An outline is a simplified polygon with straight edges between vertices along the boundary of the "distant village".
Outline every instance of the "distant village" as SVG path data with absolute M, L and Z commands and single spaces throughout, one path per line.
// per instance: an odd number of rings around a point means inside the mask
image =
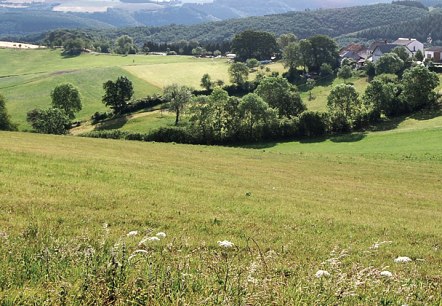
M 383 54 L 392 52 L 392 50 L 398 47 L 403 47 L 410 55 L 412 58 L 419 50 L 424 57 L 424 61 L 430 61 L 434 64 L 442 64 L 442 47 L 434 46 L 427 48 L 425 48 L 423 43 L 413 38 L 399 38 L 395 41 L 390 43 L 387 41 L 376 41 L 372 43 L 367 47 L 361 44 L 351 44 L 345 47 L 340 50 L 340 56 L 341 60 L 346 59 L 350 59 L 356 61 L 356 67 L 359 68 L 363 67 L 368 62 L 376 63 Z M 428 42 L 431 43 L 431 37 L 429 37 Z

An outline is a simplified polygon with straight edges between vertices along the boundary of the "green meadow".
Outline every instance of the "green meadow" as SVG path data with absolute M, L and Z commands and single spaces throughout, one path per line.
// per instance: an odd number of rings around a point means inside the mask
M 86 121 L 97 111 L 101 112 L 107 109 L 101 101 L 104 91 L 101 85 L 109 79 L 115 80 L 119 76 L 127 76 L 134 84 L 134 99 L 142 98 L 155 93 L 160 93 L 164 86 L 177 83 L 199 88 L 202 75 L 209 73 L 214 81 L 219 80 L 229 83 L 228 71 L 228 63 L 226 59 L 205 59 L 183 56 L 130 55 L 126 56 L 98 54 L 84 54 L 74 57 L 65 57 L 61 55 L 60 50 L 22 50 L 0 49 L 0 60 L 7 65 L 0 66 L 0 93 L 6 97 L 8 110 L 14 122 L 19 123 L 19 130 L 29 130 L 30 127 L 26 121 L 26 113 L 35 108 L 47 108 L 50 104 L 50 91 L 62 82 L 70 82 L 78 88 L 82 96 L 83 108 L 77 115 L 78 120 Z M 145 130 L 139 130 L 144 126 L 157 126 L 156 122 L 145 122 L 139 117 L 133 124 L 129 118 L 127 127 L 124 129 L 145 132 Z M 267 66 L 273 71 L 282 73 L 284 69 L 280 62 Z M 157 122 L 161 122 L 165 118 L 160 118 Z M 254 78 L 255 74 L 253 72 L 250 77 Z M 149 121 L 149 117 L 144 118 Z
M 440 127 L 434 122 L 424 126 L 362 135 L 356 134 L 315 141 L 266 144 L 253 148 L 235 148 L 135 142 L 7 132 L 0 132 L 0 200 L 2 211 L 0 218 L 0 299 L 3 305 L 34 304 L 194 305 L 198 304 L 251 305 L 260 304 L 297 305 L 328 304 L 437 305 L 442 302 L 441 203 L 442 144 Z M 158 232 L 166 232 L 166 238 L 139 243 Z M 224 240 L 234 242 L 233 248 L 222 248 L 217 243 Z M 408 256 L 413 261 L 406 263 L 393 262 L 398 256 Z M 319 270 L 327 270 L 331 276 L 318 278 L 314 275 Z M 379 274 L 386 270 L 392 273 L 391 278 Z M 135 236 L 126 236 L 131 231 L 139 231 Z
M 386 120 L 369 131 L 300 141 L 266 143 L 235 147 L 198 146 L 99 139 L 0 131 L 0 305 L 378 305 L 440 305 L 442 301 L 442 187 L 442 114 L 438 111 L 424 111 L 412 115 Z M 175 116 L 159 107 L 92 125 L 87 121 L 94 112 L 107 110 L 101 102 L 103 82 L 125 74 L 134 83 L 135 99 L 159 92 L 166 84 L 177 83 L 198 87 L 202 74 L 209 73 L 213 79 L 228 79 L 226 61 L 177 56 L 122 56 L 89 54 L 68 58 L 53 50 L 0 50 L 0 73 L 0 91 L 7 99 L 8 111 L 21 130 L 27 130 L 26 112 L 36 107 L 49 107 L 49 93 L 59 83 L 70 82 L 79 88 L 83 98 L 83 109 L 77 116 L 84 124 L 71 131 L 74 135 L 97 129 L 117 129 L 139 133 L 173 124 Z M 313 101 L 304 90 L 302 96 L 309 109 L 323 111 L 331 87 L 343 81 L 337 79 L 331 84 L 320 84 L 313 89 Z M 349 80 L 361 94 L 368 84 L 362 77 Z M 283 72 L 280 63 L 269 66 L 272 71 Z M 400 256 L 410 257 L 407 263 L 394 262 Z M 316 277 L 320 270 L 328 271 L 328 276 Z M 232 242 L 232 247 L 223 247 L 225 240 Z

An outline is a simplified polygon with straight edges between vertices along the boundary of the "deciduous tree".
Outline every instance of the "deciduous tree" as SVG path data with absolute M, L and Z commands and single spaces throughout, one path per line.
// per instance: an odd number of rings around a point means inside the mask
M 265 77 L 260 83 L 255 92 L 259 96 L 271 107 L 277 109 L 280 117 L 285 117 L 290 118 L 299 114 L 306 109 L 305 104 L 304 104 L 296 87 L 290 84 L 285 78 L 277 77 Z
M 249 70 L 247 66 L 243 63 L 238 62 L 236 63 L 232 63 L 229 68 L 228 70 L 230 77 L 231 82 L 239 86 L 241 86 L 245 84 L 248 78 L 249 72 Z
M 70 83 L 65 83 L 57 86 L 54 89 L 51 93 L 52 105 L 53 108 L 58 108 L 64 111 L 70 120 L 75 118 L 75 113 L 81 110 L 82 106 L 80 94 L 77 88 Z
M 402 70 L 404 66 L 404 61 L 395 53 L 386 53 L 379 58 L 375 65 L 376 73 L 376 75 L 385 74 L 383 73 L 392 74 L 396 74 Z
M 103 84 L 103 89 L 104 87 L 105 93 L 102 98 L 102 102 L 107 106 L 113 109 L 114 113 L 118 114 L 125 110 L 127 106 L 127 102 L 130 100 L 133 95 L 133 87 L 132 83 L 128 78 L 124 76 L 119 76 L 115 82 L 110 80 Z
M 240 61 L 244 61 L 250 58 L 255 58 L 259 60 L 263 60 L 268 59 L 278 50 L 278 46 L 275 39 L 274 35 L 267 32 L 264 32 L 248 30 L 243 32 L 236 35 L 232 41 L 232 51 L 236 53 L 237 57 Z
M 5 103 L 6 101 L 4 97 L 0 94 L 0 130 L 16 130 L 16 126 L 12 123 L 9 116 L 7 112 Z
M 67 133 L 70 124 L 70 120 L 63 110 L 56 108 L 52 108 L 45 110 L 35 109 L 27 113 L 27 120 L 31 125 L 35 131 L 39 133 L 50 134 L 62 135 Z
M 430 104 L 435 98 L 435 94 L 434 90 L 439 84 L 439 79 L 436 73 L 429 71 L 428 68 L 421 66 L 417 66 L 405 71 L 402 81 L 403 86 L 403 90 L 401 94 L 401 99 L 410 106 L 411 110 L 417 110 L 426 106 Z
M 192 91 L 190 87 L 184 86 L 180 86 L 176 84 L 172 84 L 164 88 L 164 99 L 169 102 L 169 110 L 175 112 L 176 117 L 175 121 L 175 125 L 178 125 L 182 111 L 183 111 L 186 104 L 191 100 L 192 96 Z

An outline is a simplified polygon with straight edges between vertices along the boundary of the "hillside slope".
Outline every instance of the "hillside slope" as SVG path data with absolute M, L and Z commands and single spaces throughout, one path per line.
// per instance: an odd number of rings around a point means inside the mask
M 0 132 L 0 201 L 3 213 L 0 218 L 0 268 L 1 300 L 15 304 L 71 304 L 80 300 L 85 304 L 104 303 L 111 298 L 117 305 L 136 298 L 150 304 L 200 304 L 202 300 L 209 304 L 234 299 L 239 304 L 377 304 L 380 300 L 392 304 L 439 304 L 442 300 L 441 291 L 442 255 L 439 249 L 442 236 L 440 221 L 442 217 L 440 178 L 442 160 L 428 158 L 441 153 L 440 129 L 429 134 L 403 133 L 410 137 L 380 138 L 374 134 L 353 143 L 354 148 L 350 153 L 348 143 L 334 143 L 342 149 L 337 150 L 328 145 L 311 150 L 313 144 L 304 144 L 283 153 L 261 150 L 103 140 L 30 134 Z M 158 232 L 166 232 L 165 239 L 138 244 L 144 236 L 149 237 Z M 221 249 L 216 241 L 233 241 L 235 248 Z M 397 256 L 409 256 L 413 261 L 406 264 L 394 263 Z M 330 277 L 316 278 L 319 269 L 330 272 Z M 380 271 L 389 269 L 391 278 L 381 276 Z M 417 153 L 419 158 L 406 158 Z M 366 154 L 367 149 L 377 154 Z
M 147 40 L 157 42 L 172 42 L 184 39 L 188 40 L 195 39 L 199 41 L 219 41 L 230 40 L 235 34 L 248 29 L 271 32 L 277 35 L 292 32 L 302 39 L 317 34 L 324 34 L 334 37 L 379 26 L 395 24 L 399 21 L 404 20 L 410 21 L 428 16 L 428 11 L 412 7 L 388 4 L 377 4 L 379 5 L 362 6 L 338 9 L 321 10 L 305 12 L 292 12 L 284 14 L 236 19 L 190 26 L 184 26 L 174 25 L 162 27 L 142 27 L 101 31 L 102 35 L 111 38 L 124 34 L 132 35 L 139 44 Z
M 399 5 L 385 4 L 352 7 L 339 9 L 328 9 L 312 11 L 294 12 L 289 13 L 227 20 L 188 26 L 178 25 L 173 25 L 161 27 L 141 27 L 111 30 L 116 26 L 120 27 L 125 26 L 146 24 L 146 20 L 156 20 L 149 12 L 137 12 L 134 16 L 114 10 L 109 11 L 109 18 L 99 14 L 83 14 L 75 15 L 68 13 L 61 15 L 56 12 L 45 13 L 41 12 L 14 11 L 13 19 L 0 11 L 0 30 L 0 36 L 19 34 L 24 34 L 28 31 L 35 32 L 58 28 L 86 27 L 95 28 L 91 32 L 97 33 L 96 29 L 111 29 L 107 31 L 101 31 L 101 35 L 112 38 L 125 34 L 135 37 L 137 42 L 141 44 L 147 40 L 158 42 L 171 42 L 183 39 L 189 40 L 194 39 L 201 41 L 218 41 L 229 40 L 238 32 L 249 29 L 273 32 L 278 35 L 289 32 L 293 32 L 301 38 L 307 37 L 316 34 L 325 34 L 333 37 L 385 25 L 392 25 L 405 20 L 410 21 L 428 16 L 429 12 L 423 9 Z M 58 19 L 65 18 L 64 24 Z M 94 20 L 89 23 L 84 20 Z M 219 19 L 213 16 L 212 20 Z

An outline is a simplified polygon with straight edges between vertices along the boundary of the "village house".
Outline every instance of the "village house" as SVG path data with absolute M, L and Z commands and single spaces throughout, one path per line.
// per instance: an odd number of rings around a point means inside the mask
M 419 49 L 422 53 L 423 55 L 424 51 L 424 44 L 420 42 L 416 39 L 408 38 L 400 38 L 394 42 L 392 43 L 394 44 L 406 47 L 412 54 L 414 56 Z
M 425 53 L 424 58 L 427 60 L 431 60 L 431 61 L 436 63 L 440 63 L 442 59 L 442 47 L 433 47 L 425 49 Z
M 356 64 L 356 68 L 360 68 L 360 67 L 364 66 L 365 62 L 367 58 L 370 54 L 369 50 L 363 45 L 359 44 L 351 44 L 341 49 L 339 54 L 340 56 L 341 64 L 344 59 L 349 59 L 353 60 Z
M 371 59 L 373 63 L 376 63 L 379 58 L 386 53 L 391 53 L 394 48 L 399 47 L 404 47 L 407 52 L 412 56 L 416 54 L 416 52 L 420 50 L 424 55 L 424 44 L 420 42 L 416 39 L 408 38 L 400 38 L 392 43 L 382 42 L 376 42 L 371 45 L 372 55 Z

